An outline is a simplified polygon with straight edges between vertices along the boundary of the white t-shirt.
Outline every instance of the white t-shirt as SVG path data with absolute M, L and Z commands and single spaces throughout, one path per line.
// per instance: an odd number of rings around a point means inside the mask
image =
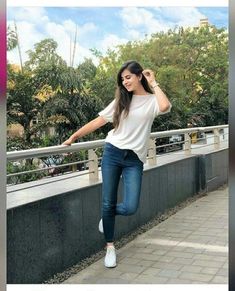
M 170 112 L 171 106 L 167 111 L 163 112 L 160 111 L 156 95 L 152 94 L 147 95 L 133 95 L 128 116 L 125 118 L 123 118 L 123 111 L 118 128 L 117 128 L 115 132 L 113 128 L 108 134 L 105 141 L 108 142 L 121 149 L 129 149 L 134 151 L 138 156 L 140 160 L 144 163 L 146 162 L 147 151 L 150 133 L 151 133 L 151 128 L 153 121 L 156 116 Z M 108 122 L 113 122 L 113 114 L 114 112 L 115 98 L 106 108 L 98 113 L 101 116 Z

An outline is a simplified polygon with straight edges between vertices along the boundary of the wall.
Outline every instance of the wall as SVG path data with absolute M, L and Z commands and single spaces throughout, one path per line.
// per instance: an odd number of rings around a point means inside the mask
M 85 258 L 101 250 L 105 244 L 103 237 L 98 231 L 98 223 L 100 218 L 101 200 L 101 183 L 92 186 L 78 189 L 32 203 L 13 208 L 7 211 L 7 270 L 8 284 L 34 284 L 41 283 L 55 274 L 62 271 Z M 116 220 L 116 235 L 117 239 L 140 226 L 159 214 L 201 191 L 210 191 L 227 182 L 228 176 L 228 150 L 222 150 L 209 154 L 188 157 L 181 160 L 152 168 L 143 172 L 142 192 L 139 209 L 135 215 L 128 217 L 118 216 Z M 121 200 L 122 184 L 119 186 L 119 200 Z

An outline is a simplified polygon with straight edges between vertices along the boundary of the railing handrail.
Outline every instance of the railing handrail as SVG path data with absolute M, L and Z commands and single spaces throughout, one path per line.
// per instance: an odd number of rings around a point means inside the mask
M 96 141 L 83 142 L 75 143 L 70 146 L 62 145 L 46 147 L 30 149 L 26 150 L 15 151 L 7 152 L 7 161 L 17 160 L 30 158 L 47 156 L 53 154 L 61 154 L 69 152 L 74 152 L 78 150 L 85 149 L 91 149 L 101 147 L 104 145 L 104 140 L 94 140 Z
M 227 128 L 230 126 L 227 124 L 225 125 L 212 126 L 204 127 L 195 127 L 182 129 L 178 129 L 166 131 L 155 132 L 150 134 L 150 137 L 153 138 L 167 137 L 172 135 L 179 134 L 177 135 L 193 132 L 206 132 L 211 131 L 215 129 L 220 129 Z
M 75 143 L 70 146 L 60 145 L 56 146 L 44 147 L 40 148 L 16 151 L 7 152 L 7 161 L 19 160 L 38 157 L 48 156 L 52 154 L 61 154 L 69 152 L 74 152 L 78 150 L 85 149 L 92 149 L 102 147 L 105 143 L 105 139 L 97 140 L 85 142 L 81 142 Z M 206 132 L 218 129 L 229 128 L 228 124 L 223 125 L 204 127 L 198 127 L 182 129 L 170 130 L 166 131 L 154 132 L 150 134 L 150 138 L 155 138 L 168 137 L 177 134 L 179 135 L 182 134 L 194 132 Z

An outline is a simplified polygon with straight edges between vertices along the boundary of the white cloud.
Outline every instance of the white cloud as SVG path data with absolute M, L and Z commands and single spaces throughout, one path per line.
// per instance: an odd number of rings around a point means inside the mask
M 77 25 L 77 29 L 78 37 L 81 38 L 85 36 L 89 33 L 97 31 L 98 28 L 97 27 L 94 23 L 89 22 L 79 26 Z M 76 23 L 74 22 L 70 19 L 63 21 L 62 25 L 67 33 L 72 33 L 72 35 L 75 35 L 76 25 Z
M 120 15 L 121 24 L 117 24 L 117 30 L 111 31 L 106 26 L 99 23 L 88 22 L 77 26 L 77 46 L 74 65 L 78 65 L 82 61 L 84 57 L 92 58 L 97 64 L 97 61 L 88 48 L 95 47 L 105 53 L 108 48 L 114 49 L 117 45 L 122 44 L 132 40 L 141 40 L 147 35 L 161 31 L 165 31 L 176 26 L 195 26 L 199 24 L 200 19 L 205 17 L 197 8 L 191 7 L 156 7 L 148 8 L 126 7 L 120 10 Z M 71 40 L 72 40 L 72 49 L 74 40 L 76 25 L 76 20 L 72 21 L 69 17 L 65 20 L 57 23 L 52 20 L 46 8 L 38 7 L 23 7 L 19 8 L 10 9 L 8 13 L 10 19 L 16 19 L 18 29 L 23 61 L 27 60 L 26 50 L 33 50 L 34 44 L 46 38 L 53 38 L 58 44 L 57 52 L 69 65 Z M 11 52 L 7 52 L 9 61 L 19 63 L 19 58 L 17 48 Z M 13 25 L 13 20 L 9 24 Z M 123 29 L 125 33 L 121 35 Z M 94 14 L 94 21 L 96 19 Z M 102 29 L 104 30 L 102 35 Z
M 148 35 L 149 35 L 158 31 L 165 31 L 169 28 L 169 24 L 163 22 L 154 15 L 154 9 L 152 13 L 152 10 L 151 12 L 144 8 L 130 7 L 126 7 L 128 8 L 123 8 L 121 11 L 120 16 L 123 22 L 123 26 L 126 30 L 127 35 L 131 38 L 133 39 L 137 39 L 138 37 L 142 37 L 147 34 Z
M 45 8 L 41 7 L 24 7 L 20 8 L 15 8 L 15 13 L 11 16 L 17 21 L 26 21 L 32 23 L 41 23 L 42 26 L 43 24 L 43 23 L 48 21 L 49 19 L 46 12 Z
M 151 10 L 148 8 L 127 7 L 122 9 L 120 15 L 123 23 L 122 24 L 126 31 L 127 36 L 131 39 L 137 39 L 147 34 L 148 35 L 161 31 L 166 31 L 171 28 L 174 28 L 176 25 L 186 27 L 193 26 L 197 26 L 202 18 L 205 18 L 205 15 L 198 11 L 198 9 L 193 7 L 153 7 Z
M 160 14 L 163 20 L 166 21 L 168 20 L 171 25 L 171 27 L 177 26 L 190 27 L 198 26 L 200 22 L 200 19 L 207 18 L 204 14 L 203 14 L 195 7 L 164 7 L 160 9 Z
M 132 29 L 128 29 L 127 34 L 130 38 L 132 40 L 136 40 L 141 39 L 142 35 L 140 31 L 138 30 Z
M 62 22 L 62 26 L 64 27 L 65 31 L 70 33 L 75 31 L 76 24 L 70 19 L 68 19 Z
M 28 61 L 28 56 L 25 51 L 33 50 L 35 44 L 46 38 L 52 38 L 58 43 L 57 52 L 66 62 L 69 66 L 70 62 L 70 47 L 74 48 L 74 40 L 76 27 L 76 23 L 69 19 L 65 20 L 60 24 L 51 21 L 46 14 L 46 10 L 43 8 L 34 7 L 32 8 L 20 8 L 15 11 L 14 19 L 16 20 L 23 62 Z M 92 54 L 89 49 L 83 47 L 82 42 L 83 38 L 89 33 L 94 32 L 98 29 L 93 23 L 89 22 L 77 27 L 77 38 L 74 65 L 78 65 L 82 61 L 84 57 L 91 58 L 97 63 L 97 59 Z M 16 48 L 12 51 L 8 52 L 7 57 L 10 62 L 19 64 L 19 56 L 18 51 Z M 14 21 L 8 21 L 8 25 L 14 30 Z M 38 20 L 41 19 L 41 22 Z
M 33 48 L 34 44 L 45 38 L 43 34 L 39 32 L 34 24 L 24 21 L 21 21 L 17 22 L 17 27 L 19 42 L 21 50 L 22 58 L 23 62 L 25 62 L 28 58 L 26 51 L 34 49 Z M 17 48 L 14 49 L 14 50 L 7 53 L 8 59 L 10 62 L 19 64 L 19 56 Z M 12 22 L 8 22 L 9 26 L 14 29 L 14 23 Z
M 199 25 L 200 19 L 207 17 L 196 8 L 194 7 L 163 7 L 165 8 L 161 8 L 161 17 L 164 19 L 169 19 L 169 21 L 180 26 L 188 27 L 189 26 L 195 26 Z
M 117 35 L 113 34 L 108 34 L 110 35 L 105 36 L 101 43 L 101 47 L 100 45 L 102 51 L 104 52 L 109 48 L 114 49 L 115 47 L 115 46 L 126 43 L 128 40 L 123 38 L 119 38 Z
M 146 9 L 134 7 L 126 7 L 128 8 L 123 8 L 120 15 L 123 21 L 123 25 L 125 26 L 125 25 L 130 28 L 135 27 L 139 27 L 146 24 L 148 21 L 152 19 L 152 14 L 148 11 Z
M 46 25 L 45 30 L 48 36 L 54 39 L 58 43 L 58 47 L 57 51 L 59 55 L 63 57 L 64 60 L 66 60 L 67 64 L 70 64 L 70 49 L 73 53 L 76 25 L 72 20 L 66 20 L 61 24 L 57 24 L 53 22 L 50 22 Z M 84 57 L 93 58 L 92 54 L 89 49 L 82 46 L 82 39 L 83 35 L 96 29 L 95 25 L 91 23 L 88 23 L 82 26 L 77 26 L 77 39 L 75 47 L 75 53 L 74 64 L 77 65 L 82 61 Z
M 98 28 L 97 27 L 94 23 L 88 23 L 84 24 L 85 25 L 79 27 L 80 29 L 80 35 L 87 35 L 85 34 L 93 32 L 97 31 Z

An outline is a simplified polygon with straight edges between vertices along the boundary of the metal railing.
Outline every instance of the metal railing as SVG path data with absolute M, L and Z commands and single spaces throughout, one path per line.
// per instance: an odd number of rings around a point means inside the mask
M 23 160 L 34 158 L 40 158 L 53 155 L 62 155 L 68 153 L 78 152 L 80 150 L 88 150 L 88 159 L 76 162 L 68 163 L 59 165 L 55 165 L 50 167 L 45 168 L 19 172 L 8 174 L 7 177 L 9 177 L 50 170 L 83 163 L 87 163 L 88 170 L 78 175 L 85 175 L 89 174 L 89 179 L 92 181 L 98 181 L 98 174 L 99 170 L 98 166 L 101 159 L 97 157 L 96 150 L 104 146 L 106 140 L 94 140 L 96 141 L 83 142 L 75 143 L 70 146 L 61 145 L 48 147 L 17 151 L 7 152 L 7 160 L 8 162 L 12 161 Z M 196 134 L 209 132 L 213 132 L 213 136 L 209 138 L 214 138 L 214 142 L 208 145 L 214 145 L 214 149 L 220 149 L 220 130 L 223 130 L 229 126 L 227 125 L 217 125 L 219 126 L 202 127 L 198 127 L 165 131 L 151 133 L 150 136 L 149 143 L 147 160 L 149 165 L 157 165 L 157 149 L 171 147 L 174 145 L 185 145 L 182 149 L 185 153 L 187 155 L 191 154 L 192 148 L 192 140 L 191 135 Z M 156 139 L 165 138 L 173 136 L 174 135 L 180 136 L 183 135 L 185 140 L 165 144 L 161 145 L 157 145 Z M 207 144 L 203 144 L 202 147 L 208 146 Z M 201 140 L 206 138 L 199 138 L 196 140 Z M 229 134 L 227 132 L 224 136 Z M 169 150 L 168 154 L 171 152 Z

